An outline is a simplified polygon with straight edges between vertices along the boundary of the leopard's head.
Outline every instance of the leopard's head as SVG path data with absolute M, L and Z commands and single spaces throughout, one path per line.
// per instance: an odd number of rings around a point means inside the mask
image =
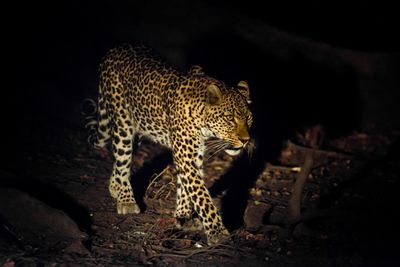
M 204 128 L 202 131 L 204 136 L 217 138 L 208 142 L 208 147 L 218 150 L 223 150 L 230 155 L 238 155 L 242 150 L 248 146 L 250 139 L 249 130 L 252 124 L 253 120 L 252 114 L 249 108 L 249 104 L 251 103 L 250 96 L 249 87 L 247 83 L 241 80 L 236 87 L 230 88 L 221 83 L 211 83 L 207 86 L 206 93 L 206 107 Z

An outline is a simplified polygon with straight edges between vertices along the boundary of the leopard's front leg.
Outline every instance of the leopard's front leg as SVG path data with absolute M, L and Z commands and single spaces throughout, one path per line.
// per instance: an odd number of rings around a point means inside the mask
M 176 189 L 177 187 L 176 198 L 176 205 L 175 218 L 179 220 L 186 220 L 191 218 L 193 214 L 193 209 L 191 201 L 188 194 L 182 184 L 180 177 L 177 177 L 177 182 Z
M 182 145 L 187 143 L 181 137 L 177 137 L 177 140 L 174 140 L 173 153 L 174 151 L 174 159 L 178 172 L 178 179 L 181 183 L 181 190 L 184 190 L 186 199 L 190 201 L 191 205 L 200 218 L 208 240 L 208 244 L 216 244 L 229 235 L 228 231 L 223 224 L 222 219 L 216 207 L 213 202 L 209 192 L 202 178 L 201 170 L 203 163 L 203 145 L 199 140 L 195 141 L 191 140 L 192 146 Z M 176 215 L 187 212 L 187 209 L 178 206 Z M 180 200 L 184 201 L 185 199 Z

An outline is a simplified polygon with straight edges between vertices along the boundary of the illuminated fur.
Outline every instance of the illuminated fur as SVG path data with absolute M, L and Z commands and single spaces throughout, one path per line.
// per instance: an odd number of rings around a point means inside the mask
M 109 186 L 110 193 L 117 201 L 118 214 L 139 213 L 140 209 L 136 203 L 130 181 L 130 175 L 133 140 L 135 135 L 145 137 L 172 149 L 174 162 L 177 169 L 177 205 L 175 215 L 178 219 L 191 217 L 194 210 L 197 213 L 202 223 L 210 244 L 219 242 L 228 233 L 206 187 L 202 178 L 202 168 L 207 139 L 214 138 L 208 145 L 215 150 L 224 150 L 231 155 L 238 154 L 246 145 L 250 138 L 248 130 L 252 123 L 252 115 L 248 107 L 250 101 L 248 84 L 242 80 L 235 88 L 227 87 L 224 83 L 205 75 L 200 66 L 193 66 L 188 73 L 182 73 L 164 63 L 151 47 L 123 45 L 108 51 L 100 66 L 100 80 L 98 102 L 98 122 L 93 124 L 97 129 L 90 139 L 95 147 L 105 147 L 108 140 L 112 139 L 112 149 L 115 160 Z

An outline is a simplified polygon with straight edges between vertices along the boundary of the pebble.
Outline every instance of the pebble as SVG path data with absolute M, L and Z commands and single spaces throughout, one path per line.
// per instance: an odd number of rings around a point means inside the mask
M 196 242 L 194 245 L 195 248 L 202 248 L 203 247 L 200 243 Z

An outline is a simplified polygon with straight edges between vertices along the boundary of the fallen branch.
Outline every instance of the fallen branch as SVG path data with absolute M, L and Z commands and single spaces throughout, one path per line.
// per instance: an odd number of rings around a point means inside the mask
M 342 158 L 351 159 L 358 155 L 355 155 L 350 153 L 342 152 L 327 150 L 323 150 L 316 147 L 315 148 L 311 147 L 308 147 L 295 144 L 289 140 L 287 142 L 287 149 L 291 150 L 292 151 L 299 151 L 302 153 L 307 153 L 311 151 L 315 154 L 315 157 L 320 158 L 332 157 L 337 158 Z
M 232 252 L 231 252 L 234 248 L 231 246 L 221 244 L 217 244 L 217 245 L 200 248 L 193 249 L 177 250 L 171 251 L 173 250 L 168 250 L 167 252 L 154 255 L 151 256 L 146 259 L 150 261 L 151 259 L 163 257 L 171 257 L 188 259 L 189 258 L 196 255 L 203 254 L 216 255 L 229 257 L 232 256 Z
M 311 148 L 302 147 L 294 144 L 289 141 L 289 146 L 291 146 L 291 149 L 296 149 L 298 152 L 301 148 L 305 154 L 304 161 L 303 165 L 293 186 L 291 198 L 289 199 L 288 212 L 286 222 L 287 230 L 286 234 L 290 235 L 299 221 L 301 217 L 302 192 L 306 182 L 307 178 L 310 174 L 317 158 L 319 159 L 323 157 L 323 153 L 325 157 L 329 155 L 337 157 L 340 155 L 342 157 L 349 157 L 346 155 L 342 155 L 335 152 L 327 151 L 323 151 L 319 149 L 320 144 L 321 144 L 324 137 L 324 132 L 323 128 L 318 125 L 310 128 L 305 135 L 305 139 Z
M 314 161 L 314 151 L 309 151 L 306 156 L 303 166 L 294 184 L 293 188 L 292 195 L 289 201 L 288 212 L 288 223 L 292 225 L 292 222 L 296 221 L 300 218 L 301 202 L 301 198 L 303 189 L 308 176 L 311 172 Z
M 297 167 L 282 166 L 276 165 L 270 164 L 272 163 L 267 163 L 266 166 L 267 170 L 278 170 L 294 172 L 299 172 L 301 171 L 301 167 L 295 166 Z

